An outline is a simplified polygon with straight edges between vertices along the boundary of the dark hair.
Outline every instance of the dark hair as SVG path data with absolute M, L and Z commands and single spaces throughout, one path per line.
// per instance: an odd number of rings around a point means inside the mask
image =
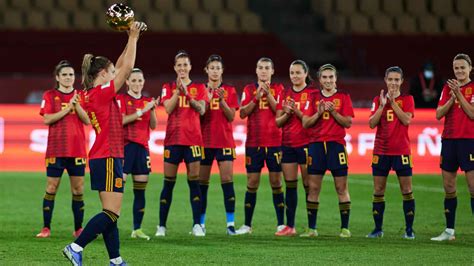
M 82 66 L 82 83 L 83 85 L 86 90 L 92 88 L 95 79 L 100 71 L 104 69 L 107 69 L 112 62 L 107 58 L 102 56 L 95 56 L 92 54 L 85 54 L 83 59 Z
M 179 50 L 177 54 L 175 56 L 174 61 L 176 65 L 177 60 L 180 58 L 188 58 L 189 60 L 190 61 L 191 61 L 190 58 L 189 54 L 185 51 L 183 50 Z
M 271 59 L 267 57 L 261 57 L 257 62 L 257 66 L 259 62 L 267 62 L 271 63 L 272 68 L 274 69 L 274 64 L 272 60 L 273 59 Z
M 398 66 L 392 66 L 388 68 L 387 68 L 385 72 L 385 77 L 387 77 L 389 73 L 393 72 L 398 73 L 400 74 L 402 79 L 403 79 L 403 70 Z
M 61 60 L 55 67 L 53 72 L 54 76 L 58 76 L 61 70 L 64 68 L 68 67 L 73 68 L 72 64 L 67 60 Z M 55 88 L 59 88 L 59 83 L 57 80 L 55 83 Z
M 472 62 L 470 58 L 467 54 L 460 53 L 458 54 L 454 57 L 453 61 L 458 60 L 464 60 L 470 65 L 468 66 L 472 66 Z
M 141 69 L 137 68 L 133 68 L 130 72 L 130 73 L 127 79 L 131 76 L 132 73 L 139 73 L 143 74 L 143 71 Z
M 335 72 L 336 78 L 337 76 L 337 71 L 335 66 L 331 64 L 325 64 L 321 66 L 318 70 L 318 78 L 322 77 L 321 76 L 321 73 L 326 70 L 331 70 Z
M 298 65 L 302 66 L 303 69 L 306 74 L 307 72 L 307 76 L 305 80 L 306 84 L 309 85 L 311 84 L 313 80 L 309 72 L 309 68 L 305 61 L 299 59 L 294 61 L 290 64 L 290 67 L 294 65 Z
M 224 66 L 222 57 L 221 56 L 216 54 L 212 54 L 211 57 L 210 55 L 206 62 L 206 69 L 210 63 L 215 62 L 220 62 L 223 68 L 223 66 Z

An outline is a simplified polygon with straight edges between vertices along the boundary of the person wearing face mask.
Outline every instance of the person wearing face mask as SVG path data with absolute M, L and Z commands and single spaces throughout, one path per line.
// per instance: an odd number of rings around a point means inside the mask
M 410 82 L 410 94 L 414 97 L 415 103 L 416 108 L 436 108 L 437 104 L 443 85 L 442 81 L 439 77 L 435 75 L 434 67 L 430 62 L 424 64 L 423 68 L 421 70 Z
M 397 66 L 387 68 L 384 81 L 385 80 L 387 91 L 381 90 L 380 95 L 374 98 L 371 111 L 371 115 L 369 119 L 369 125 L 371 129 L 377 128 L 372 163 L 372 170 L 374 183 L 373 206 L 372 210 L 375 227 L 373 231 L 366 236 L 369 238 L 379 238 L 383 237 L 382 225 L 385 207 L 385 202 L 384 195 L 389 172 L 393 169 L 396 173 L 398 177 L 403 198 L 403 211 L 405 216 L 406 230 L 403 238 L 413 240 L 415 236 L 412 228 L 415 214 L 415 201 L 412 190 L 412 160 L 410 148 L 410 142 L 408 134 L 408 127 L 414 115 L 414 101 L 412 96 L 400 93 L 400 88 L 403 82 L 403 72 L 401 68 Z
M 124 138 L 125 142 L 124 151 L 123 179 L 125 183 L 128 174 L 132 174 L 134 196 L 133 205 L 133 230 L 131 236 L 133 238 L 139 238 L 148 240 L 151 238 L 143 232 L 141 228 L 145 207 L 145 191 L 148 180 L 148 176 L 151 171 L 150 157 L 148 143 L 150 136 L 150 129 L 155 129 L 157 122 L 155 111 L 155 107 L 158 105 L 159 101 L 142 95 L 142 91 L 145 83 L 144 75 L 141 69 L 137 68 L 133 68 L 126 82 L 128 89 L 126 93 L 118 95 L 117 98 L 121 112 L 123 116 L 122 121 L 124 128 Z

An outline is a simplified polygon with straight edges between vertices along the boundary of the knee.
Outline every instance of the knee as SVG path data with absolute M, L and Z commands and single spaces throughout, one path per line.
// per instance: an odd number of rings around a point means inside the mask
M 256 188 L 260 187 L 259 186 L 259 180 L 256 178 L 249 178 L 247 181 L 247 187 Z
M 221 183 L 228 183 L 233 181 L 233 179 L 232 175 L 222 175 L 221 178 Z
M 336 189 L 337 194 L 340 196 L 344 196 L 348 194 L 347 186 L 344 186 L 340 185 L 342 186 L 337 186 Z
M 281 180 L 277 179 L 278 180 L 272 180 L 270 181 L 271 187 L 281 187 L 282 185 L 282 184 Z
M 56 194 L 58 187 L 59 184 L 57 183 L 48 183 L 46 188 L 46 192 L 50 194 Z

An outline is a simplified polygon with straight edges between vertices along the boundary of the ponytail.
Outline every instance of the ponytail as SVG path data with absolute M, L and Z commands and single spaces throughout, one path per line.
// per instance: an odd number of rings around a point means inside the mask
M 304 71 L 307 75 L 306 80 L 305 78 L 305 82 L 309 87 L 312 84 L 313 80 L 309 72 L 309 68 L 305 61 L 299 59 L 294 61 L 293 61 L 290 66 L 296 65 L 300 65 L 303 69 Z
M 92 88 L 97 75 L 101 70 L 106 69 L 111 63 L 111 61 L 105 57 L 99 56 L 95 56 L 92 54 L 85 54 L 83 59 L 82 66 L 82 83 L 83 85 L 86 90 Z

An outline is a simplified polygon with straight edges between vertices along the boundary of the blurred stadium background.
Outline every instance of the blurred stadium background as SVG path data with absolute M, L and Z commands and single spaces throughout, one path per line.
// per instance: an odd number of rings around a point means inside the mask
M 143 34 L 139 43 L 136 66 L 144 70 L 146 78 L 145 93 L 155 97 L 160 95 L 162 83 L 176 79 L 173 69 L 174 57 L 178 50 L 185 49 L 191 56 L 193 67 L 191 79 L 205 82 L 204 65 L 210 54 L 218 53 L 224 58 L 225 67 L 224 80 L 241 91 L 246 83 L 255 81 L 255 63 L 261 56 L 268 56 L 274 60 L 276 72 L 273 80 L 289 84 L 288 69 L 291 62 L 299 57 L 310 65 L 312 77 L 316 77 L 316 70 L 322 64 L 331 63 L 337 66 L 340 72 L 338 86 L 350 92 L 356 111 L 356 118 L 346 137 L 353 173 L 369 173 L 374 132 L 366 126 L 372 99 L 384 87 L 383 74 L 388 66 L 399 65 L 406 71 L 403 89 L 408 92 L 412 79 L 419 77 L 425 62 L 431 62 L 434 67 L 437 93 L 432 104 L 436 105 L 442 79 L 452 77 L 452 58 L 460 51 L 474 56 L 474 16 L 473 0 L 208 0 L 133 0 L 124 2 L 134 9 L 136 18 L 148 23 L 149 31 Z M 115 62 L 127 40 L 126 33 L 112 31 L 105 21 L 105 10 L 119 0 L 0 0 L 0 57 L 3 61 L 0 65 L 0 171 L 43 171 L 42 160 L 47 141 L 47 130 L 37 113 L 43 92 L 54 85 L 53 68 L 60 60 L 68 59 L 76 68 L 76 88 L 80 88 L 80 70 L 83 54 L 92 52 L 97 55 L 105 55 Z M 417 110 L 416 118 L 409 129 L 416 173 L 438 174 L 438 163 L 441 146 L 442 122 L 435 120 L 434 110 Z M 161 172 L 166 115 L 160 107 L 158 128 L 152 132 L 150 143 L 153 167 Z M 237 118 L 233 123 L 237 149 L 236 173 L 244 173 L 243 155 L 246 132 L 245 121 Z M 421 83 L 417 80 L 418 94 L 421 99 Z M 425 87 L 431 87 L 431 82 L 426 82 Z M 93 140 L 93 132 L 87 136 Z
M 452 76 L 451 61 L 455 53 L 462 52 L 473 55 L 474 7 L 471 0 L 223 0 L 134 0 L 125 2 L 134 9 L 137 19 L 146 21 L 150 29 L 140 40 L 136 66 L 141 67 L 147 76 L 147 90 L 154 95 L 159 95 L 161 83 L 174 78 L 172 66 L 174 54 L 181 48 L 191 53 L 194 68 L 190 76 L 197 80 L 204 80 L 203 66 L 208 56 L 213 53 L 221 54 L 225 61 L 225 79 L 241 90 L 244 83 L 254 79 L 255 61 L 262 56 L 269 56 L 275 61 L 276 79 L 288 83 L 288 66 L 292 60 L 299 58 L 308 62 L 314 71 L 323 63 L 333 63 L 341 70 L 339 86 L 351 89 L 355 107 L 369 107 L 370 100 L 383 85 L 382 80 L 383 71 L 390 65 L 398 65 L 405 69 L 407 80 L 415 76 L 427 60 L 433 63 L 438 74 L 445 78 Z M 105 22 L 104 13 L 108 6 L 119 1 L 115 0 L 0 0 L 0 52 L 2 60 L 0 67 L 0 103 L 11 103 L 38 102 L 42 91 L 52 87 L 52 68 L 62 59 L 69 59 L 79 72 L 83 53 L 88 52 L 107 56 L 114 60 L 119 54 L 126 40 L 125 34 L 111 31 Z M 410 87 L 407 81 L 404 88 Z

